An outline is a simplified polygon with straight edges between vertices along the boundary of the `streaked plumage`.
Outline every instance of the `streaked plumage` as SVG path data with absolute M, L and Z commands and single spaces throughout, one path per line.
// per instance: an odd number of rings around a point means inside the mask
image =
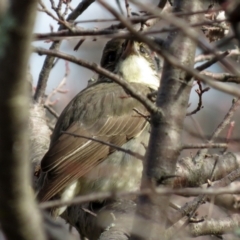
M 149 135 L 149 124 L 146 119 L 133 110 L 136 109 L 144 115 L 149 115 L 144 106 L 131 96 L 121 87 L 117 84 L 104 77 L 100 76 L 97 82 L 79 93 L 68 105 L 64 110 L 58 120 L 52 136 L 51 143 L 49 150 L 44 157 L 41 163 L 40 190 L 38 194 L 38 200 L 43 201 L 59 198 L 66 199 L 70 199 L 77 195 L 80 195 L 96 191 L 123 190 L 132 190 L 138 188 L 140 181 L 142 169 L 142 162 L 136 158 L 113 148 L 94 141 L 68 135 L 61 132 L 64 131 L 98 139 L 142 154 L 146 153 L 142 143 L 147 144 Z M 121 40 L 112 40 L 106 45 L 102 58 L 101 65 L 105 67 L 110 71 L 114 71 L 121 75 L 134 87 L 145 96 L 158 86 L 158 81 L 157 68 L 155 65 L 154 57 L 150 49 L 141 43 Z M 64 207 L 60 209 L 52 209 L 52 215 L 60 215 L 65 209 Z

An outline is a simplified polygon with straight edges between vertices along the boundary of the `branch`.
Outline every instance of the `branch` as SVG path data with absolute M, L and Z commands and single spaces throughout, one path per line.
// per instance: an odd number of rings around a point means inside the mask
M 229 73 L 215 73 L 207 71 L 202 72 L 203 75 L 210 77 L 215 80 L 221 82 L 231 82 L 239 84 L 240 82 L 240 77 L 237 76 Z
M 156 185 L 167 185 L 167 179 L 173 178 L 180 151 L 181 134 L 191 89 L 192 81 L 187 71 L 179 70 L 167 60 L 164 64 L 161 80 L 161 85 L 157 97 L 157 106 L 164 110 L 164 115 L 160 117 L 153 115 L 151 119 L 152 126 L 148 149 L 146 155 L 146 163 L 143 171 L 143 175 L 141 189 L 147 186 L 152 188 Z M 138 229 L 138 218 L 145 219 L 150 219 L 158 224 L 151 225 L 151 222 L 143 226 L 146 235 L 140 236 L 135 235 L 132 239 L 152 238 L 156 239 L 162 231 L 167 220 L 167 210 L 165 206 L 169 204 L 169 196 L 162 197 L 154 195 L 151 196 L 139 198 L 139 203 L 137 209 L 136 221 L 134 225 L 135 233 Z M 180 31 L 176 33 L 170 33 L 169 40 L 165 45 L 167 49 L 183 65 L 192 68 L 196 49 L 195 43 Z M 200 1 L 188 2 L 190 1 L 179 1 L 178 5 L 176 0 L 176 12 L 180 12 L 186 9 L 193 11 L 197 10 L 201 10 L 201 5 Z M 195 16 L 184 18 L 191 23 L 196 23 L 199 18 Z M 176 79 L 181 79 L 181 81 L 176 81 Z M 147 7 L 148 11 L 151 9 Z
M 125 28 L 124 23 L 120 23 L 116 25 L 110 25 L 112 26 L 102 29 L 99 30 L 95 29 L 86 29 L 75 27 L 70 29 L 64 30 L 60 30 L 56 32 L 40 33 L 35 33 L 34 35 L 34 39 L 35 41 L 44 40 L 58 40 L 84 36 L 100 36 L 112 38 L 130 38 L 134 37 L 127 31 L 121 29 Z M 147 30 L 145 29 L 149 29 L 152 25 L 151 26 L 149 22 L 151 19 L 151 24 L 153 24 L 153 20 L 159 19 L 153 16 L 148 16 L 136 17 L 128 19 L 130 22 L 135 24 L 139 23 L 143 24 L 145 21 L 148 28 L 144 29 L 142 33 L 144 35 L 150 35 L 169 32 L 178 30 L 178 28 L 174 27 L 164 27 L 158 30 L 159 29 L 151 30 Z M 189 26 L 194 27 L 198 27 L 210 22 L 203 21 L 198 23 L 192 24 Z M 96 20 L 91 20 L 94 21 L 98 21 Z M 81 21 L 79 22 L 83 22 L 85 21 Z M 115 20 L 116 22 L 116 19 L 112 19 Z
M 92 70 L 96 72 L 101 75 L 103 75 L 107 77 L 117 83 L 130 93 L 130 95 L 138 100 L 143 104 L 150 113 L 155 112 L 160 113 L 161 111 L 160 109 L 155 106 L 152 102 L 140 93 L 136 91 L 133 87 L 122 78 L 119 76 L 115 74 L 110 72 L 99 65 L 95 63 L 90 63 L 86 61 L 64 53 L 59 51 L 49 50 L 42 48 L 34 48 L 34 52 L 35 52 L 41 55 L 45 54 L 47 55 L 56 57 L 61 58 Z
M 146 43 L 151 49 L 155 51 L 163 57 L 166 62 L 173 66 L 177 67 L 186 72 L 190 75 L 214 88 L 229 94 L 231 94 L 237 97 L 240 97 L 240 91 L 234 87 L 228 85 L 224 85 L 212 80 L 212 79 L 202 75 L 196 70 L 191 67 L 187 66 L 183 64 L 179 60 L 177 55 L 177 57 L 171 54 L 163 48 L 158 46 L 153 40 L 148 38 L 140 33 L 134 29 L 128 20 L 119 14 L 111 7 L 105 2 L 98 0 L 104 6 L 108 5 L 108 10 L 111 9 L 111 13 L 123 23 L 126 27 L 133 35 L 136 40 Z M 182 30 L 182 28 L 186 29 L 186 21 L 183 22 L 176 18 L 172 21 L 173 16 L 161 15 L 154 9 L 144 5 L 140 4 L 140 2 L 137 2 L 138 6 L 145 7 L 149 10 L 153 12 L 157 16 L 169 21 L 177 26 Z M 190 31 L 190 37 L 199 42 L 198 36 Z M 231 68 L 234 73 L 238 74 L 231 66 L 236 64 L 228 64 L 228 67 Z M 212 48 L 208 47 L 206 48 L 212 52 L 216 52 Z M 184 33 L 188 36 L 189 31 L 184 30 Z M 178 22 L 182 22 L 179 26 Z M 220 60 L 223 62 L 224 58 Z M 134 2 L 133 0 L 128 0 Z M 200 42 L 204 45 L 204 43 Z
M 51 70 L 53 66 L 55 57 L 51 56 L 47 56 L 45 60 L 43 66 L 39 75 L 39 77 L 36 90 L 34 97 L 34 100 L 41 103 L 43 102 L 43 99 L 47 84 L 47 81 Z M 95 0 L 82 0 L 78 5 L 69 15 L 67 19 L 68 22 L 70 22 L 74 20 L 86 10 Z M 56 41 L 51 45 L 50 50 L 58 50 L 60 46 L 61 42 L 60 41 Z M 58 30 L 62 30 L 64 26 L 60 26 Z
M 7 239 L 30 240 L 34 239 L 39 240 L 46 240 L 41 217 L 31 189 L 31 184 L 29 154 L 29 147 L 28 124 L 29 95 L 26 78 L 27 68 L 30 52 L 30 46 L 37 5 L 37 0 L 26 0 L 20 1 L 16 0 L 12 0 L 6 12 L 1 12 L 0 21 L 1 35 L 0 50 L 1 54 L 0 61 L 1 68 L 0 75 L 0 112 L 4 113 L 0 119 L 0 166 L 0 218 L 1 226 Z M 14 63 L 14 66 L 10 63 Z
M 206 52 L 214 54 L 214 56 L 217 56 L 217 52 L 215 48 L 214 48 L 209 44 L 207 44 L 205 40 L 200 37 L 198 32 L 191 28 L 189 22 L 182 19 L 173 15 L 174 14 L 164 14 L 160 13 L 155 9 L 149 5 L 143 4 L 138 1 L 134 0 L 128 0 L 131 2 L 155 15 L 163 20 L 167 21 L 168 23 L 173 25 L 177 27 L 180 31 L 191 39 L 201 48 Z M 221 62 L 229 71 L 238 76 L 240 76 L 240 73 L 237 71 L 238 67 L 236 64 L 228 59 L 222 58 L 224 59 L 220 59 Z
M 220 235 L 228 233 L 233 232 L 240 227 L 240 218 L 239 214 L 235 214 L 232 216 L 219 219 L 208 219 L 202 222 L 198 223 L 191 223 L 187 228 L 188 232 L 192 235 L 190 236 L 196 237 L 206 235 Z
M 219 136 L 220 132 L 229 124 L 234 114 L 239 107 L 240 105 L 240 98 L 236 99 L 233 99 L 232 104 L 228 112 L 225 116 L 222 122 L 219 124 L 210 138 L 210 141 L 215 139 L 215 138 Z
M 193 149 L 208 148 L 225 148 L 229 145 L 226 143 L 208 143 L 210 144 L 206 143 L 208 144 L 184 144 L 182 147 L 182 149 Z
M 89 137 L 82 135 L 76 134 L 69 132 L 62 131 L 62 134 L 71 135 L 71 136 L 85 139 L 91 140 L 102 144 L 105 145 L 109 146 L 116 149 L 116 150 L 124 152 L 130 155 L 135 157 L 140 160 L 142 160 L 145 158 L 142 155 L 127 149 L 122 148 L 118 146 L 101 140 L 93 138 L 94 137 Z
M 211 60 L 215 58 L 215 55 L 213 54 L 201 54 L 195 57 L 195 63 L 201 62 L 203 61 L 207 61 Z M 230 54 L 227 55 L 227 57 L 238 57 L 240 54 L 240 53 L 239 49 L 234 49 L 226 51 Z M 225 51 L 218 51 L 217 54 L 220 55 L 225 53 Z
M 210 196 L 216 196 L 224 194 L 239 194 L 240 190 L 238 186 L 236 187 L 230 187 L 208 188 L 203 189 L 201 188 L 185 188 L 181 189 L 159 188 L 151 189 L 147 188 L 140 190 L 128 192 L 124 191 L 115 193 L 113 192 L 106 192 L 94 193 L 86 195 L 76 197 L 70 200 L 53 200 L 46 202 L 40 203 L 40 209 L 46 209 L 56 207 L 68 206 L 73 205 L 82 204 L 86 203 L 105 199 L 129 197 L 138 196 L 154 196 L 152 197 L 161 196 L 169 196 L 175 194 L 185 196 L 194 196 L 202 194 Z
M 223 52 L 223 53 L 216 56 L 215 56 L 209 60 L 205 63 L 204 63 L 201 65 L 195 68 L 197 69 L 195 70 L 202 71 L 207 68 L 208 68 L 214 64 L 219 61 L 223 58 L 227 56 L 228 56 L 229 52 L 227 51 Z
M 194 91 L 198 94 L 199 99 L 197 107 L 192 111 L 186 114 L 186 116 L 190 116 L 197 113 L 199 111 L 203 108 L 202 101 L 202 97 L 205 92 L 209 91 L 209 89 L 211 88 L 207 87 L 203 89 L 202 88 L 201 82 L 199 81 L 197 81 L 197 83 L 199 87 L 200 88 Z
M 205 199 L 209 201 L 213 200 L 212 199 L 211 197 L 204 197 L 204 200 L 202 194 L 191 201 L 186 203 L 183 207 L 182 207 L 173 215 L 171 220 L 174 223 L 181 219 L 183 217 L 190 214 L 192 212 L 196 210 L 196 206 L 198 206 L 203 203 Z M 216 197 L 215 198 L 213 203 L 219 206 L 224 207 L 229 210 L 233 210 L 238 211 L 239 207 L 236 208 L 234 205 L 236 202 L 235 196 L 231 194 L 220 195 Z M 220 187 L 224 187 L 230 185 L 230 183 L 235 181 L 239 178 L 240 174 L 240 168 L 236 166 L 237 169 L 232 171 L 227 175 L 226 176 L 224 172 L 224 177 L 218 181 L 215 182 L 211 184 L 211 187 L 216 189 Z M 226 166 L 227 163 L 226 163 L 222 165 L 222 167 Z

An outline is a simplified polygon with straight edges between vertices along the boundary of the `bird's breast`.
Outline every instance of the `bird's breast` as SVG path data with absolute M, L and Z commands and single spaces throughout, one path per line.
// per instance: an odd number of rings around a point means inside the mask
M 82 178 L 78 180 L 78 187 L 79 193 L 76 195 L 81 195 L 90 193 L 94 192 L 105 191 L 130 191 L 137 190 L 140 185 L 143 167 L 142 160 L 121 151 L 115 151 L 108 156 L 105 160 L 93 169 L 87 174 Z M 121 147 L 130 150 L 144 156 L 146 150 L 144 146 L 147 145 L 149 138 L 149 128 L 147 127 L 138 137 L 130 140 Z

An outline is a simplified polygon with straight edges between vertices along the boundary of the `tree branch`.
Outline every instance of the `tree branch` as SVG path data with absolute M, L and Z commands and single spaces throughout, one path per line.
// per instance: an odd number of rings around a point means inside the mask
M 38 102 L 42 103 L 44 94 L 46 89 L 47 83 L 48 78 L 51 70 L 52 69 L 55 57 L 53 56 L 47 56 L 45 60 L 43 66 L 39 75 L 39 77 L 36 90 L 34 97 L 34 100 Z M 68 22 L 70 22 L 74 20 L 86 10 L 95 0 L 82 0 L 78 5 L 69 15 L 67 19 Z M 58 50 L 60 46 L 61 42 L 62 41 L 57 41 L 53 42 L 50 48 L 50 50 Z M 65 27 L 61 26 L 60 25 L 59 30 L 61 30 Z
M 29 240 L 35 239 L 38 240 L 44 240 L 45 238 L 41 216 L 37 208 L 31 188 L 31 183 L 29 153 L 28 122 L 29 95 L 26 78 L 28 60 L 29 60 L 32 31 L 36 14 L 37 0 L 26 0 L 20 1 L 16 0 L 12 0 L 8 9 L 0 18 L 0 27 L 2 32 L 1 39 L 6 41 L 0 41 L 0 63 L 1 67 L 0 76 L 0 112 L 5 114 L 0 119 L 0 166 L 0 218 L 1 226 L 5 234 L 8 239 Z
M 156 112 L 160 113 L 161 111 L 160 109 L 155 106 L 152 102 L 140 93 L 136 91 L 133 87 L 122 78 L 119 76 L 115 74 L 110 72 L 99 65 L 95 63 L 90 63 L 86 61 L 64 53 L 59 51 L 49 50 L 42 48 L 34 48 L 35 52 L 41 55 L 45 54 L 48 55 L 61 58 L 72 62 L 92 70 L 98 73 L 107 77 L 117 83 L 129 92 L 131 95 L 133 97 L 140 101 L 147 109 L 150 112 Z

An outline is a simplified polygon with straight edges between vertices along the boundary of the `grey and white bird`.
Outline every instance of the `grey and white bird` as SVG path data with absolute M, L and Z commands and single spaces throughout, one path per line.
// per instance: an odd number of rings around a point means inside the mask
M 148 144 L 150 123 L 141 114 L 148 116 L 149 114 L 145 107 L 118 84 L 103 76 L 99 76 L 97 82 L 86 88 L 76 95 L 63 111 L 60 116 L 53 132 L 50 146 L 48 151 L 43 158 L 41 162 L 41 170 L 39 182 L 39 189 L 38 198 L 40 202 L 47 201 L 53 199 L 61 199 L 68 200 L 80 195 L 101 191 L 135 190 L 139 188 L 142 172 L 142 161 L 137 158 L 122 151 L 118 151 L 113 147 L 96 142 L 93 139 L 101 140 L 138 153 L 144 155 L 145 151 L 144 145 Z M 159 68 L 155 53 L 149 47 L 143 43 L 131 40 L 127 40 L 113 39 L 108 42 L 103 51 L 101 65 L 110 71 L 120 75 L 126 81 L 139 92 L 145 96 L 158 88 L 159 84 Z M 65 211 L 66 207 L 50 209 L 53 216 L 59 216 Z M 79 137 L 75 137 L 62 132 L 66 132 L 93 138 L 91 139 L 86 139 Z

